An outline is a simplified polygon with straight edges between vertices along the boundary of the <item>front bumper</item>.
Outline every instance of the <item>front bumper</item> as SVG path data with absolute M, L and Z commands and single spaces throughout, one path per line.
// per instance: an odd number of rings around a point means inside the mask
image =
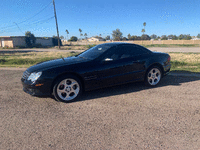
M 33 84 L 29 81 L 22 79 L 21 80 L 23 87 L 23 91 L 33 96 L 46 96 L 51 94 L 51 84 L 48 82 L 40 82 L 42 81 Z M 36 86 L 36 84 L 43 84 L 40 86 Z

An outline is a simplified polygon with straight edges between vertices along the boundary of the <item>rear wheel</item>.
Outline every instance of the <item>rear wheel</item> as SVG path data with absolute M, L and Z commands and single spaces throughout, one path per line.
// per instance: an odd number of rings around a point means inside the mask
M 67 77 L 63 77 L 58 80 L 57 81 L 54 86 L 53 90 L 53 94 L 56 99 L 56 100 L 64 102 L 70 102 L 74 101 L 81 95 L 82 91 L 82 86 L 80 81 L 77 77 L 73 76 L 65 76 Z
M 159 67 L 155 66 L 154 66 L 149 69 L 148 70 L 145 77 L 145 81 L 146 85 L 151 86 L 155 86 L 160 82 L 162 75 L 161 69 Z

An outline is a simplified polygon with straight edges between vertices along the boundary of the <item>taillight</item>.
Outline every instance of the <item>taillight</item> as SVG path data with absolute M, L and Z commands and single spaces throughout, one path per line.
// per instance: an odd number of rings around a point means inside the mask
M 167 60 L 167 62 L 170 62 L 171 59 L 170 55 Z

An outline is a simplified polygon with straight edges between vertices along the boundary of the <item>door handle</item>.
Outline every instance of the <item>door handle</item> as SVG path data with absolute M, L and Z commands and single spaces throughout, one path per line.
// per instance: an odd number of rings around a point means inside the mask
M 140 63 L 142 61 L 139 60 L 135 60 L 137 61 L 133 61 L 133 63 Z

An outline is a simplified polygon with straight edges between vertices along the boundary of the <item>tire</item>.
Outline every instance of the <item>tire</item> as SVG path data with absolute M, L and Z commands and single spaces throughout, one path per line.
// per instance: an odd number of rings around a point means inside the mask
M 147 86 L 151 86 L 152 87 L 157 85 L 160 81 L 162 77 L 162 72 L 160 68 L 156 66 L 154 66 L 148 69 L 146 74 L 145 77 L 145 83 Z
M 82 85 L 79 79 L 79 78 L 76 77 L 71 75 L 70 75 L 63 77 L 57 80 L 55 84 L 54 85 L 53 90 L 53 94 L 56 100 L 59 101 L 69 103 L 67 102 L 72 102 L 78 99 L 79 97 L 82 93 Z

